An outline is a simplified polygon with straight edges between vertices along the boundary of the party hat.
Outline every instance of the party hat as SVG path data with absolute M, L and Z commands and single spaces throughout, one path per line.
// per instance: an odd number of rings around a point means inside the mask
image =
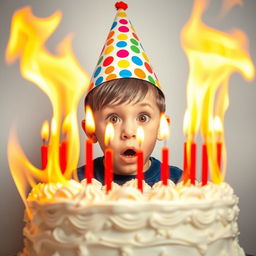
M 115 5 L 117 13 L 100 56 L 91 80 L 90 88 L 98 86 L 107 81 L 123 78 L 135 78 L 144 80 L 149 82 L 160 89 L 160 85 L 156 76 L 151 66 L 147 55 L 131 23 L 126 14 L 127 4 L 123 2 L 117 2 Z

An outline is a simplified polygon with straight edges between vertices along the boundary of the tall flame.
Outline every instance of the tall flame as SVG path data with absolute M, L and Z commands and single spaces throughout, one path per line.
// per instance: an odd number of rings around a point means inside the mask
M 213 183 L 221 183 L 224 179 L 226 168 L 220 171 L 216 159 L 216 134 L 212 128 L 212 121 L 216 115 L 220 118 L 222 125 L 224 122 L 224 116 L 229 104 L 228 93 L 228 84 L 230 75 L 235 72 L 241 73 L 244 78 L 248 80 L 252 80 L 255 72 L 253 63 L 247 51 L 247 38 L 241 31 L 236 30 L 231 33 L 225 33 L 206 26 L 201 19 L 202 15 L 206 8 L 207 1 L 201 0 L 195 0 L 192 14 L 188 22 L 182 30 L 181 35 L 183 49 L 187 55 L 190 69 L 187 87 L 187 111 L 189 118 L 185 121 L 186 125 L 185 132 L 189 143 L 193 140 L 200 129 L 203 139 L 207 145 L 207 149 L 209 157 L 209 164 Z M 225 148 L 224 141 L 224 137 L 221 136 L 224 150 Z
M 164 113 L 162 113 L 160 119 L 159 135 L 159 139 L 164 140 L 168 139 L 170 135 L 169 125 L 166 117 Z
M 109 146 L 109 143 L 113 140 L 114 136 L 114 127 L 112 123 L 110 122 L 108 122 L 106 126 L 104 140 L 105 145 L 108 146 Z
M 92 110 L 91 109 L 89 106 L 86 106 L 86 112 L 85 110 L 86 114 L 85 116 L 86 122 L 86 131 L 90 134 L 95 132 L 95 123 Z
M 49 123 L 47 120 L 45 121 L 44 122 L 41 129 L 41 137 L 44 142 L 46 142 L 48 140 L 49 136 Z
M 140 147 L 143 142 L 144 140 L 144 131 L 142 127 L 143 126 L 138 126 L 136 133 L 136 138 L 140 145 Z
M 89 80 L 87 75 L 83 69 L 79 65 L 72 52 L 71 46 L 72 36 L 68 35 L 58 46 L 56 55 L 51 54 L 45 47 L 46 41 L 53 33 L 58 26 L 61 20 L 61 12 L 57 11 L 52 16 L 45 18 L 38 18 L 33 15 L 30 7 L 26 7 L 15 12 L 13 16 L 10 36 L 6 51 L 6 59 L 9 64 L 20 58 L 20 69 L 23 77 L 37 85 L 49 98 L 53 108 L 53 115 L 50 130 L 50 134 L 48 158 L 48 162 L 46 170 L 42 171 L 31 164 L 24 154 L 13 132 L 12 131 L 8 145 L 8 157 L 9 163 L 14 180 L 24 202 L 29 185 L 33 187 L 36 182 L 60 182 L 65 183 L 72 175 L 72 171 L 76 169 L 79 156 L 79 133 L 77 121 L 77 105 L 82 95 L 89 86 Z M 68 139 L 67 167 L 65 173 L 62 175 L 59 164 L 59 146 L 62 126 Z

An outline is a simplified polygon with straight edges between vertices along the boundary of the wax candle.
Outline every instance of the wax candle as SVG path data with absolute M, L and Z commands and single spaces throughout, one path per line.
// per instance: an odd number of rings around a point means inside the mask
M 221 169 L 222 153 L 222 143 L 223 129 L 223 125 L 220 117 L 217 115 L 214 119 L 214 129 L 216 137 L 216 145 L 217 157 L 216 155 L 217 162 L 219 169 Z
M 184 145 L 184 167 L 183 182 L 186 183 L 190 178 L 190 183 L 193 185 L 195 185 L 196 175 L 196 143 L 194 142 L 185 142 Z
M 138 149 L 136 153 L 137 159 L 137 178 L 136 176 L 138 184 L 137 186 L 140 191 L 143 192 L 143 186 L 144 174 L 143 170 L 144 162 L 143 151 L 139 150 Z
M 192 185 L 195 185 L 196 175 L 196 143 L 192 142 L 191 145 L 191 156 L 190 160 L 191 158 L 190 171 L 190 180 Z
M 43 124 L 41 130 L 42 143 L 41 148 L 41 167 L 43 171 L 46 168 L 48 160 L 48 147 L 47 142 L 49 135 L 49 122 L 46 120 Z
M 105 145 L 107 146 L 105 150 L 105 159 L 104 163 L 105 167 L 105 176 L 104 176 L 106 188 L 106 193 L 107 193 L 111 190 L 112 186 L 113 176 L 113 150 L 109 147 L 111 141 L 114 137 L 114 129 L 113 124 L 109 122 L 106 127 L 104 141 Z
M 183 162 L 183 172 L 182 179 L 184 184 L 188 184 L 187 183 L 190 177 L 191 158 L 191 144 L 188 139 L 189 137 L 190 132 L 189 131 L 190 124 L 191 122 L 190 111 L 187 109 L 184 116 L 183 125 L 183 132 L 186 137 L 186 141 L 184 143 Z
M 161 173 L 161 179 L 163 184 L 166 185 L 168 184 L 169 174 L 169 150 L 167 146 L 166 145 L 166 141 L 170 134 L 169 129 L 169 122 L 166 117 L 164 113 L 162 113 L 160 118 L 159 137 L 160 140 L 164 140 L 165 144 L 165 145 L 162 149 L 162 154 Z
M 217 161 L 219 169 L 221 169 L 222 155 L 222 143 L 221 142 L 217 142 L 217 146 L 216 144 L 217 148 Z
M 187 161 L 187 144 L 188 143 L 184 142 L 184 147 L 183 158 L 184 156 L 183 163 L 183 175 L 182 179 L 184 183 L 188 183 L 187 182 L 189 178 L 189 173 Z
M 105 180 L 106 190 L 107 194 L 112 188 L 113 174 L 113 150 L 111 148 L 107 148 L 105 151 Z
M 44 170 L 46 168 L 48 160 L 48 147 L 45 143 L 44 141 L 43 144 L 41 146 L 41 162 L 42 170 Z
M 60 167 L 62 174 L 66 171 L 68 158 L 68 148 L 69 144 L 68 139 L 68 135 L 71 128 L 71 122 L 70 117 L 71 116 L 67 115 L 64 120 L 62 126 L 62 136 L 63 134 L 62 140 L 60 144 L 59 151 L 59 157 Z
M 59 147 L 60 153 L 60 164 L 61 172 L 64 173 L 66 169 L 67 163 L 67 150 L 68 144 L 66 143 L 68 143 L 66 139 L 63 139 L 60 145 L 60 149 Z
M 86 154 L 85 159 L 86 157 L 86 167 L 85 165 L 86 170 L 86 174 L 87 184 L 90 184 L 92 182 L 93 174 L 93 144 L 91 139 L 87 139 L 85 143 L 85 145 L 86 151 L 85 149 Z
M 203 186 L 207 185 L 208 179 L 208 160 L 207 149 L 207 145 L 204 143 L 202 146 L 202 186 Z
M 166 146 L 162 148 L 162 156 L 161 173 L 161 178 L 163 185 L 167 185 L 168 184 L 169 174 L 169 151 L 168 146 L 167 148 Z
M 137 159 L 137 176 L 136 174 L 137 182 L 137 187 L 142 193 L 143 191 L 143 186 L 144 174 L 143 170 L 144 164 L 144 159 L 143 152 L 141 149 L 141 145 L 144 140 L 144 132 L 142 127 L 140 125 L 137 130 L 136 137 L 137 140 L 139 144 L 139 148 L 136 153 Z
M 86 134 L 88 134 L 89 138 L 85 141 L 85 157 L 86 161 L 85 170 L 85 174 L 87 182 L 87 184 L 90 184 L 94 175 L 93 172 L 93 142 L 91 138 L 89 137 L 91 136 L 94 134 L 95 130 L 95 124 L 92 111 L 90 107 L 88 105 L 86 108 L 86 121 L 85 119 L 86 125 L 85 123 Z

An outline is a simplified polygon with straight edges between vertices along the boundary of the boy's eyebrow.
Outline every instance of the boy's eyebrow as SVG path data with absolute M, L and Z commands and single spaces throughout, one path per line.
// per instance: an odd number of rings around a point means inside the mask
M 137 104 L 142 107 L 149 107 L 153 109 L 152 104 L 145 102 Z

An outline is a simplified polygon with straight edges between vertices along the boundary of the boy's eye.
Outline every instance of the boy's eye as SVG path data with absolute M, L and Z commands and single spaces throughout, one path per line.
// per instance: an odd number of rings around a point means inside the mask
M 117 123 L 119 121 L 119 117 L 116 115 L 112 115 L 108 117 L 108 121 L 112 123 Z
M 138 118 L 140 122 L 148 122 L 150 120 L 150 116 L 146 114 L 142 114 L 138 116 L 140 117 Z

